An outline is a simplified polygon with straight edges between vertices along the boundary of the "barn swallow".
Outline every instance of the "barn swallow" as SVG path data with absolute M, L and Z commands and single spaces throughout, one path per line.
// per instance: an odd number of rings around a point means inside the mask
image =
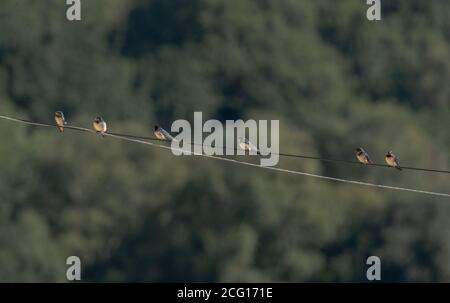
M 240 138 L 239 141 L 239 145 L 241 149 L 248 151 L 255 151 L 259 156 L 260 154 L 260 153 L 256 147 L 247 139 L 245 138 Z
M 102 117 L 98 116 L 94 119 L 93 126 L 96 132 L 102 134 L 103 138 L 104 136 L 104 135 L 107 131 L 107 125 L 105 121 L 104 121 Z
M 365 152 L 363 148 L 359 147 L 355 149 L 356 155 L 356 156 L 359 162 L 363 163 L 364 164 L 372 164 L 372 162 L 369 157 L 368 153 Z
M 165 130 L 157 125 L 155 125 L 154 128 L 154 135 L 160 140 L 169 141 L 169 142 L 174 140 L 174 138 Z
M 62 111 L 56 111 L 54 117 L 56 124 L 57 127 L 61 133 L 64 132 L 64 127 L 67 123 L 65 119 L 64 114 L 63 115 Z
M 399 165 L 398 158 L 394 155 L 392 151 L 390 151 L 386 154 L 385 159 L 386 163 L 390 166 L 394 167 L 399 170 L 402 170 L 400 166 Z

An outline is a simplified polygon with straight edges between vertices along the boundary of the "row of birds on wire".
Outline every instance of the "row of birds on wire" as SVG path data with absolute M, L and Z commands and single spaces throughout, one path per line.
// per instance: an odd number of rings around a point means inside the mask
M 101 134 L 103 137 L 108 130 L 106 121 L 100 116 L 97 116 L 93 122 L 93 127 L 97 134 Z M 154 134 L 157 139 L 170 142 L 174 140 L 173 136 L 171 136 L 169 132 L 157 125 L 155 125 L 154 130 Z M 355 154 L 358 161 L 363 164 L 374 164 L 371 160 L 368 153 L 361 147 L 355 148 Z M 64 132 L 64 127 L 68 124 L 62 111 L 56 111 L 54 117 L 56 125 L 60 132 Z M 398 157 L 390 150 L 385 156 L 385 161 L 388 165 L 397 169 L 402 170 L 399 163 Z M 244 138 L 239 138 L 239 144 L 240 148 L 246 151 L 253 151 L 260 155 L 259 151 L 248 139 Z

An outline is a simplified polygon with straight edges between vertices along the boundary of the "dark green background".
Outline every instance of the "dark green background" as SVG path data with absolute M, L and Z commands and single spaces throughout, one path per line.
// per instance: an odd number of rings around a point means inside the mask
M 403 165 L 445 169 L 450 169 L 450 25 L 448 0 L 382 0 L 382 21 L 370 22 L 366 19 L 367 4 L 358 0 L 188 0 L 82 0 L 82 22 L 67 22 L 65 0 L 2 0 L 0 4 L 0 113 L 52 123 L 54 110 L 63 110 L 71 123 L 88 127 L 98 113 L 106 119 L 111 130 L 150 136 L 155 122 L 169 129 L 173 119 L 193 119 L 193 111 L 202 111 L 204 119 L 280 119 L 280 151 L 354 160 L 354 147 L 363 145 L 376 162 L 383 162 L 384 153 L 393 149 Z M 54 128 L 32 128 L 1 120 L 0 131 L 0 281 L 66 281 L 66 257 L 77 254 L 82 260 L 82 281 L 200 281 L 204 282 L 315 281 L 366 281 L 366 257 L 377 254 L 382 260 L 382 281 L 450 281 L 450 199 L 342 184 L 278 173 L 196 157 L 176 157 L 166 150 L 68 131 L 61 135 Z M 309 160 L 282 159 L 280 167 L 364 181 L 449 193 L 449 175 L 350 165 L 330 164 Z

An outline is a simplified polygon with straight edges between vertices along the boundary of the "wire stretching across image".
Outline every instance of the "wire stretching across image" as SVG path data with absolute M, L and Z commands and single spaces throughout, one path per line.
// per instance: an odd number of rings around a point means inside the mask
M 275 167 L 265 166 L 243 161 L 222 157 L 203 154 L 195 152 L 191 154 L 195 155 L 243 165 L 266 169 L 281 172 L 312 177 L 332 181 L 379 188 L 418 193 L 436 196 L 446 197 L 450 198 L 450 194 L 416 189 L 392 186 L 372 183 L 358 181 L 339 178 L 315 174 L 292 170 Z M 140 137 L 139 136 L 111 133 L 104 133 L 104 136 L 106 136 L 118 139 L 157 147 L 169 150 L 173 150 L 173 147 L 157 144 L 152 142 L 144 141 L 145 140 L 154 140 L 161 141 L 160 139 Z M 55 125 L 30 121 L 27 120 L 14 118 L 0 115 L 1 119 L 17 122 L 33 126 L 50 127 L 55 127 Z M 94 130 L 76 126 L 67 125 L 65 128 L 84 132 L 96 133 Z M 420 168 L 408 168 L 410 169 L 431 171 L 450 174 L 450 171 L 426 169 Z M 355 161 L 336 160 L 334 161 L 355 163 Z M 320 157 L 314 157 L 315 159 L 320 160 Z M 378 164 L 380 166 L 390 166 Z M 281 155 L 288 155 L 290 154 L 280 154 Z M 406 166 L 401 168 L 406 169 Z M 297 156 L 295 155 L 289 155 L 292 156 Z

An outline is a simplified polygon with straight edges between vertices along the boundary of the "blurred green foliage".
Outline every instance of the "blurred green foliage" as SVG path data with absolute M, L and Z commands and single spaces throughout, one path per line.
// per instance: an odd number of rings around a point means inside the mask
M 82 1 L 82 22 L 68 22 L 65 17 L 66 4 L 58 0 L 30 1 L 3 0 L 0 6 L 0 113 L 51 122 L 55 110 L 64 110 L 67 119 L 75 124 L 89 126 L 94 115 L 103 114 L 111 130 L 149 135 L 155 122 L 167 127 L 175 119 L 193 119 L 193 111 L 202 111 L 204 119 L 280 119 L 281 151 L 353 160 L 354 147 L 363 145 L 377 162 L 382 162 L 384 153 L 392 149 L 405 165 L 443 169 L 450 168 L 450 43 L 449 0 L 384 0 L 381 22 L 367 22 L 365 1 L 295 0 L 97 0 Z M 450 281 L 450 204 L 448 199 L 340 184 L 271 172 L 197 157 L 175 157 L 168 151 L 66 131 L 62 136 L 54 129 L 34 129 L 0 120 L 0 281 L 65 281 L 66 258 L 72 254 L 81 257 L 83 281 L 201 281 L 205 282 L 310 281 L 365 281 L 367 256 L 381 256 L 383 281 Z M 281 159 L 280 167 L 386 184 L 449 192 L 448 175 L 338 165 L 306 160 Z

